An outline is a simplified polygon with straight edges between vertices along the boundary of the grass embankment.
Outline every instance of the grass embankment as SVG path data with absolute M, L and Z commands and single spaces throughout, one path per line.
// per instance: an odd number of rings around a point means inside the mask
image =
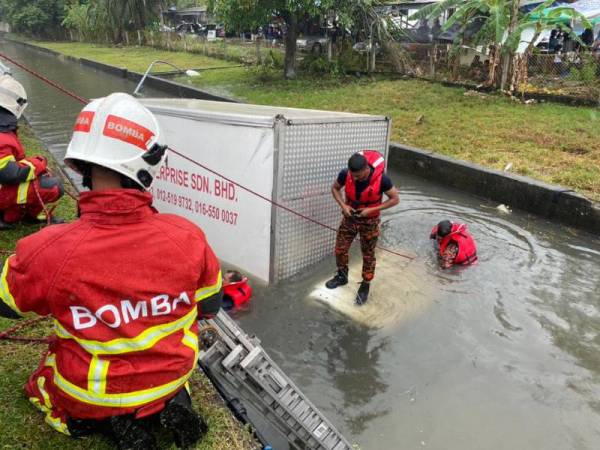
M 184 80 L 201 88 L 227 94 L 252 103 L 386 115 L 393 119 L 392 141 L 433 150 L 442 154 L 501 170 L 512 162 L 512 172 L 567 187 L 600 201 L 600 110 L 594 108 L 574 107 L 550 103 L 530 105 L 524 105 L 496 95 L 480 95 L 423 81 L 385 78 L 304 78 L 293 81 L 284 81 L 277 73 L 265 78 L 258 68 L 234 68 L 226 70 L 206 71 L 199 77 Z M 74 56 L 81 56 L 142 72 L 152 60 L 162 58 L 184 67 L 213 67 L 226 62 L 180 52 L 164 52 L 146 48 L 113 48 L 84 44 L 42 42 L 37 44 Z
M 0 340 L 0 421 L 0 449 L 47 449 L 78 450 L 82 448 L 97 450 L 114 448 L 110 442 L 102 437 L 98 436 L 77 440 L 66 437 L 52 430 L 44 422 L 44 416 L 33 407 L 25 397 L 23 387 L 28 377 L 37 367 L 46 347 L 45 345 L 25 344 Z M 210 432 L 196 448 L 200 450 L 249 450 L 258 448 L 249 434 L 232 416 L 208 380 L 199 371 L 192 377 L 191 386 L 195 407 L 209 423 Z M 39 225 L 20 225 L 13 230 L 0 232 L 0 264 L 14 250 L 17 240 L 39 230 Z M 44 154 L 52 162 L 49 154 L 43 150 L 41 144 L 26 125 L 22 124 L 20 136 L 25 148 L 30 149 L 33 154 Z M 15 333 L 19 336 L 36 337 L 49 336 L 52 332 L 50 321 L 47 320 Z M 76 203 L 69 197 L 65 196 L 60 201 L 56 211 L 57 216 L 73 221 L 76 217 Z M 19 323 L 0 318 L 0 332 Z M 160 448 L 177 448 L 173 445 L 169 447 L 163 434 Z

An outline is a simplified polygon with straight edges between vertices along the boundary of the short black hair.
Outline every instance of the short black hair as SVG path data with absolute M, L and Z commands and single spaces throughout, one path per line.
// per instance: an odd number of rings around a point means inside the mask
M 239 271 L 232 270 L 228 270 L 225 274 L 229 275 L 229 281 L 232 282 L 239 282 L 243 281 L 244 277 L 242 275 Z
M 448 220 L 444 220 L 440 222 L 439 223 L 437 227 L 437 235 L 441 237 L 444 237 L 450 234 L 452 228 L 452 224 L 453 223 Z
M 363 155 L 359 153 L 354 153 L 350 158 L 348 162 L 348 169 L 352 172 L 358 172 L 366 168 L 368 163 L 367 160 L 364 155 Z

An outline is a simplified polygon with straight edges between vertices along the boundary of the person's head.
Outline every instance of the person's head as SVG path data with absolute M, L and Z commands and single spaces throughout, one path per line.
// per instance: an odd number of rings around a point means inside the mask
M 558 31 L 557 29 L 553 29 L 551 32 L 551 33 L 550 37 L 552 38 L 556 38 Z
M 452 222 L 448 220 L 444 220 L 440 222 L 434 229 L 430 237 L 432 239 L 436 239 L 440 243 L 443 239 L 443 238 L 447 236 L 451 233 L 452 229 Z
M 244 279 L 243 275 L 238 271 L 233 270 L 229 270 L 225 273 L 224 280 L 224 284 L 226 285 L 243 281 Z
M 0 107 L 12 114 L 19 120 L 27 106 L 27 94 L 23 86 L 9 74 L 2 74 L 0 77 Z
M 350 158 L 348 162 L 348 170 L 354 181 L 359 182 L 364 181 L 369 178 L 370 172 L 370 168 L 368 162 L 366 158 L 363 154 L 359 153 L 354 153 Z
M 128 188 L 144 190 L 149 188 L 160 165 L 165 156 L 166 146 L 161 145 L 163 137 L 155 116 L 137 100 L 128 94 L 116 93 L 93 101 L 86 105 L 78 117 L 74 128 L 74 132 L 65 156 L 65 163 L 84 176 L 83 185 L 94 190 Z

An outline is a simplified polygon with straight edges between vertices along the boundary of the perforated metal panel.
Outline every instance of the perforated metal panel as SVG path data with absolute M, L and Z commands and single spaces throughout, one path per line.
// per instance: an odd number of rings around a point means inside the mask
M 355 121 L 316 123 L 300 123 L 288 122 L 282 131 L 282 145 L 279 150 L 279 159 L 275 197 L 278 202 L 317 221 L 334 228 L 338 227 L 341 216 L 339 206 L 334 202 L 330 189 L 340 170 L 346 167 L 348 158 L 357 151 L 368 149 L 377 150 L 387 157 L 388 143 L 389 121 L 382 118 L 365 118 Z M 336 233 L 281 209 L 275 209 L 275 242 L 273 266 L 273 277 L 275 281 L 283 280 L 318 262 L 326 256 L 332 254 Z

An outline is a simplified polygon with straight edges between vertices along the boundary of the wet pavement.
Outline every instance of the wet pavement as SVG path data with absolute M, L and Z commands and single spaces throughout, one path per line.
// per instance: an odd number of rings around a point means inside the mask
M 257 334 L 270 354 L 307 394 L 349 438 L 365 450 L 430 448 L 443 450 L 494 449 L 594 450 L 600 448 L 600 239 L 521 212 L 503 214 L 493 203 L 392 171 L 391 176 L 401 190 L 401 205 L 383 217 L 382 245 L 418 256 L 413 262 L 381 251 L 378 255 L 379 267 L 369 303 L 360 309 L 352 304 L 358 280 L 360 255 L 354 252 L 350 285 L 333 292 L 322 289 L 323 282 L 335 272 L 333 257 L 289 282 L 267 288 L 258 285 L 250 308 L 233 314 L 245 330 Z M 15 76 L 25 85 L 31 100 L 27 116 L 35 130 L 58 158 L 63 156 L 80 104 L 16 69 Z M 1 50 L 88 98 L 116 91 L 133 92 L 134 83 L 2 40 Z M 428 237 L 432 225 L 445 218 L 467 222 L 479 246 L 479 262 L 475 267 L 439 271 Z

